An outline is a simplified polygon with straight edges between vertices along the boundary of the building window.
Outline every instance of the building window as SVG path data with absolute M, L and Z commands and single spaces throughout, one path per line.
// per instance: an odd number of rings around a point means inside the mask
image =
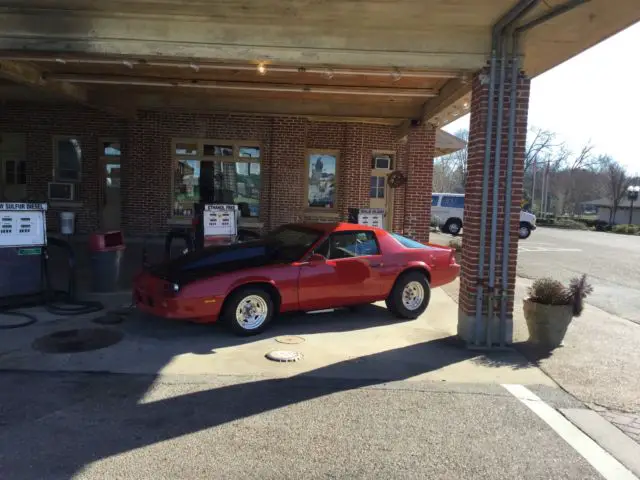
M 370 176 L 370 198 L 384 198 L 385 190 L 385 182 L 386 178 L 383 176 Z
M 23 160 L 7 160 L 4 162 L 5 166 L 5 181 L 6 185 L 26 185 L 26 162 Z
M 192 216 L 194 204 L 203 201 L 207 203 L 225 203 L 238 205 L 242 216 L 247 217 L 258 217 L 261 183 L 261 149 L 259 145 L 246 142 L 203 140 L 175 140 L 174 146 L 173 204 L 172 211 L 174 216 Z
M 102 157 L 121 157 L 121 147 L 119 142 L 115 141 L 103 141 L 102 144 Z
M 55 180 L 62 182 L 80 182 L 81 178 L 82 152 L 79 140 L 76 138 L 54 138 L 54 145 L 55 173 Z
M 306 192 L 306 200 L 308 208 L 314 208 L 335 209 L 337 201 L 337 178 L 338 156 L 338 152 L 311 152 L 307 155 L 306 180 L 307 185 Z

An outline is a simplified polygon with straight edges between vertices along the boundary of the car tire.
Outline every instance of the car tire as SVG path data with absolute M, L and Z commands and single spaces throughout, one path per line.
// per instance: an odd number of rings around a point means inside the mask
M 519 239 L 527 239 L 531 234 L 531 229 L 529 225 L 525 223 L 520 223 L 518 234 L 519 235 Z
M 428 306 L 430 299 L 430 286 L 427 278 L 425 274 L 417 271 L 412 271 L 401 275 L 396 281 L 392 290 L 386 300 L 386 304 L 390 312 L 397 317 L 404 319 L 416 319 L 425 311 Z
M 458 219 L 451 219 L 446 222 L 446 223 L 444 228 L 445 232 L 453 236 L 455 236 L 459 235 L 462 228 L 462 222 Z
M 236 335 L 243 336 L 247 336 L 256 335 L 264 331 L 269 325 L 275 314 L 275 305 L 272 297 L 268 291 L 262 287 L 257 286 L 242 288 L 233 292 L 225 302 L 222 318 L 224 322 Z

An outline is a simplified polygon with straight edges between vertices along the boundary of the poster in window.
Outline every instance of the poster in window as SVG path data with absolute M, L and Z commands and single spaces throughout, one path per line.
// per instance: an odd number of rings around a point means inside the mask
M 308 187 L 307 198 L 309 207 L 330 208 L 334 208 L 336 203 L 336 175 L 337 159 L 335 155 L 329 154 L 312 154 L 309 156 L 308 179 Z

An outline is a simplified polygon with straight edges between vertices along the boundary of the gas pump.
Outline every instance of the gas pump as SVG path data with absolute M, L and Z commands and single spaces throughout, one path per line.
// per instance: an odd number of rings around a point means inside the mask
M 75 299 L 75 254 L 70 244 L 62 240 L 47 238 L 46 219 L 47 203 L 0 203 L 0 314 L 27 318 L 27 323 L 0 325 L 1 329 L 22 327 L 38 321 L 33 315 L 23 312 L 16 312 L 12 309 L 44 305 L 49 312 L 58 315 L 77 315 L 95 312 L 103 309 L 103 305 L 97 301 L 80 302 Z M 67 256 L 69 268 L 69 285 L 67 291 L 54 291 L 51 287 L 47 265 L 48 256 L 47 249 L 49 244 L 58 248 L 62 248 Z
M 4 304 L 8 298 L 34 295 L 42 292 L 44 287 L 43 254 L 47 244 L 46 227 L 46 217 L 47 205 L 42 203 L 0 203 L 0 303 Z

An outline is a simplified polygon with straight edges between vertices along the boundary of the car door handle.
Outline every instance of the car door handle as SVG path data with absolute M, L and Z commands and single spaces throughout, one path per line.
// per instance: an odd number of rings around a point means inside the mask
M 382 263 L 370 263 L 370 267 L 373 268 L 380 268 L 384 266 L 384 264 Z

